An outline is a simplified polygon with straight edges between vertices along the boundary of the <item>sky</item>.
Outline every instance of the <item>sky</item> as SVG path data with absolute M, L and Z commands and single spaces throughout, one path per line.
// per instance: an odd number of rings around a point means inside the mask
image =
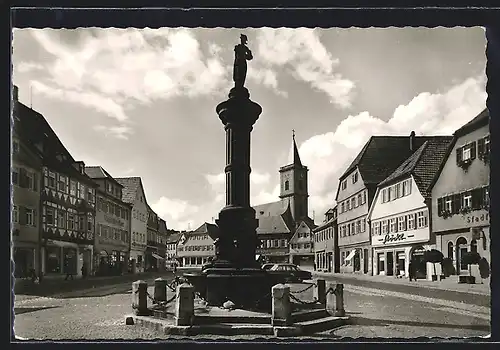
M 43 114 L 62 142 L 76 160 L 82 160 L 88 165 L 100 165 L 114 177 L 138 176 L 142 178 L 148 203 L 172 230 L 195 229 L 204 222 L 213 222 L 224 205 L 225 136 L 223 126 L 215 111 L 216 105 L 225 100 L 232 85 L 233 48 L 239 41 L 239 33 L 246 33 L 254 59 L 248 63 L 247 86 L 252 100 L 262 105 L 263 111 L 251 134 L 251 206 L 279 200 L 279 167 L 287 164 L 293 128 L 303 164 L 309 167 L 309 215 L 319 223 L 327 209 L 333 206 L 339 177 L 372 135 L 409 135 L 412 130 L 419 135 L 448 135 L 482 111 L 486 107 L 485 33 L 482 27 L 462 28 L 445 28 L 290 29 L 284 28 L 227 29 L 221 28 L 104 29 L 100 28 L 60 29 L 14 29 L 12 59 L 13 82 L 19 87 L 19 100 Z

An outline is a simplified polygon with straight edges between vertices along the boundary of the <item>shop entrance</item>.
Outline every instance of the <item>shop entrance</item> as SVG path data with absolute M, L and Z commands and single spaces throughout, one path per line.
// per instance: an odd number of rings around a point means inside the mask
M 404 251 L 402 252 L 397 252 L 397 265 L 396 272 L 397 276 L 404 276 L 405 274 L 405 253 Z
M 456 245 L 457 247 L 456 253 L 457 252 L 456 262 L 457 264 L 456 268 L 457 272 L 460 271 L 465 271 L 469 270 L 467 265 L 462 263 L 462 256 L 468 251 L 467 244 L 467 240 L 463 237 L 458 238 Z
M 393 276 L 394 274 L 394 255 L 392 251 L 388 251 L 390 252 L 387 252 L 387 266 L 386 275 L 389 276 Z
M 385 273 L 385 257 L 384 253 L 378 253 L 377 256 L 377 270 L 379 275 L 384 275 Z
M 421 246 L 417 246 L 413 251 L 411 257 L 411 261 L 414 266 L 415 274 L 414 278 L 426 278 L 427 274 L 426 267 L 426 263 L 424 259 L 424 255 L 425 249 Z

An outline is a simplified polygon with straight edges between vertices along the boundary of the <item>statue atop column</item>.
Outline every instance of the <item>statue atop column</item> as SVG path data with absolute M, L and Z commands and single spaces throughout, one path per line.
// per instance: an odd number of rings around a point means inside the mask
M 241 33 L 240 38 L 241 41 L 240 44 L 236 45 L 234 49 L 235 53 L 235 58 L 233 70 L 233 79 L 236 88 L 240 88 L 244 87 L 246 77 L 247 69 L 247 61 L 252 60 L 253 58 L 252 53 L 246 45 L 248 39 L 246 35 L 242 34 Z

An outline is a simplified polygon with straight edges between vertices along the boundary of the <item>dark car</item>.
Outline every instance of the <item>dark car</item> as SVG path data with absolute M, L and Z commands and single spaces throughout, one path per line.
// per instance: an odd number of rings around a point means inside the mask
M 272 268 L 275 264 L 276 263 L 266 263 L 262 265 L 261 268 L 261 269 L 266 270 L 268 270 Z
M 275 275 L 278 277 L 282 277 L 283 282 L 302 282 L 303 280 L 307 280 L 312 279 L 312 275 L 310 271 L 301 270 L 297 265 L 284 263 L 279 263 L 281 264 L 276 264 L 268 270 L 268 273 Z

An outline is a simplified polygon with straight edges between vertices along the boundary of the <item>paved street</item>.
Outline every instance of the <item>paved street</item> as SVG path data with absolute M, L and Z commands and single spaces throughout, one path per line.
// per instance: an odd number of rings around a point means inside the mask
M 440 294 L 439 299 L 419 294 L 414 294 L 350 285 L 345 285 L 345 309 L 352 318 L 353 324 L 309 338 L 322 339 L 339 339 L 343 337 L 400 337 L 404 338 L 425 337 L 470 337 L 485 336 L 490 332 L 489 328 L 490 311 L 488 307 L 455 301 L 455 294 Z M 23 338 L 35 339 L 152 339 L 164 336 L 136 326 L 125 326 L 124 315 L 131 313 L 130 282 L 109 286 L 105 286 L 82 291 L 64 293 L 50 297 L 17 296 L 15 304 L 16 311 L 15 330 L 17 335 Z M 246 336 L 245 339 L 255 339 L 259 336 Z M 199 336 L 192 339 L 204 339 L 208 336 Z M 149 286 L 154 282 L 150 279 Z

